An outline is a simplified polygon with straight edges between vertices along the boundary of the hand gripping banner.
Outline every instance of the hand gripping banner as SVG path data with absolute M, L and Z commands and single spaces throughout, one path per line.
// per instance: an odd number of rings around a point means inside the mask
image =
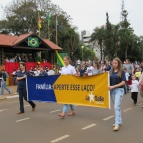
M 80 77 L 69 75 L 58 75 L 43 77 L 36 77 L 28 76 L 27 79 L 27 94 L 28 98 L 26 99 L 33 101 L 34 101 L 55 102 L 65 104 L 74 104 L 86 106 L 90 106 L 104 108 L 110 108 L 110 93 L 108 89 L 109 83 L 109 77 L 108 73 L 102 73 L 104 74 L 100 74 L 92 76 L 84 77 Z

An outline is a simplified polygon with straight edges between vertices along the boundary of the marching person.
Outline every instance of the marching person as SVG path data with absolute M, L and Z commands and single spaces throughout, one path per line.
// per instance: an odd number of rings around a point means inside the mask
M 138 94 L 138 89 L 139 91 L 138 87 L 139 89 L 139 83 L 137 79 L 136 81 L 136 76 L 134 75 L 132 75 L 132 85 L 130 85 L 131 91 L 131 97 L 133 101 L 134 106 L 136 106 L 137 102 Z
M 91 67 L 91 63 L 89 62 L 86 64 L 88 65 L 85 73 L 86 75 L 91 76 L 92 74 L 92 70 L 94 69 L 92 65 Z
M 77 75 L 76 71 L 74 67 L 70 65 L 71 61 L 70 57 L 69 56 L 65 56 L 64 59 L 65 66 L 63 68 L 62 66 L 61 75 L 67 75 L 68 74 L 77 76 Z M 64 104 L 63 111 L 64 112 L 57 114 L 61 117 L 64 118 L 68 108 L 68 104 Z M 67 115 L 70 116 L 75 115 L 75 110 L 74 112 L 75 108 L 74 105 L 70 105 L 71 111 L 72 112 Z
M 112 67 L 113 66 L 110 76 L 110 84 L 109 88 L 112 101 L 113 101 L 115 113 L 115 124 L 113 124 L 114 128 L 113 129 L 114 131 L 118 131 L 119 130 L 119 126 L 122 125 L 121 111 L 120 108 L 121 103 L 124 93 L 124 87 L 126 79 L 125 78 L 125 72 L 123 71 L 122 70 L 121 62 L 119 58 L 115 58 L 113 59 L 113 63 Z
M 105 70 L 104 68 L 105 72 L 110 72 L 111 70 L 111 64 L 110 66 L 109 61 L 106 61 Z
M 19 98 L 20 106 L 20 112 L 16 113 L 19 114 L 25 113 L 24 112 L 24 108 L 23 97 L 25 100 L 26 101 L 32 106 L 32 111 L 35 111 L 36 105 L 35 103 L 31 101 L 27 101 L 27 96 L 26 85 L 26 78 L 29 74 L 30 75 L 26 70 L 26 66 L 25 63 L 21 62 L 23 63 L 20 63 L 20 70 L 17 75 L 18 85 Z
M 96 60 L 93 64 L 93 68 L 94 68 L 92 71 L 92 75 L 98 74 L 102 73 L 102 70 L 100 70 L 100 67 L 98 62 Z
M 140 77 L 139 83 L 140 87 L 139 88 L 140 92 L 139 92 L 141 97 L 143 98 L 143 72 Z M 143 106 L 142 107 L 143 109 Z

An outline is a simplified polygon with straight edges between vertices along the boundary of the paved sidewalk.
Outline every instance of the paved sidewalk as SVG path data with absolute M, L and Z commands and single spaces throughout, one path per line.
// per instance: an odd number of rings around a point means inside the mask
M 17 95 L 15 95 L 17 88 L 17 86 L 6 86 L 11 90 L 11 94 L 9 94 L 7 90 L 4 89 L 4 95 L 0 95 L 0 100 L 8 99 L 9 98 L 18 97 L 18 93 Z M 0 91 L 1 93 L 1 89 L 0 87 Z

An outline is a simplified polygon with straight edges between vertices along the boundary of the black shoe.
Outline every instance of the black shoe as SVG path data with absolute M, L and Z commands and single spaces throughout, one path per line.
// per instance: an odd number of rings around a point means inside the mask
M 35 111 L 36 105 L 35 103 L 35 105 L 32 109 L 32 111 Z

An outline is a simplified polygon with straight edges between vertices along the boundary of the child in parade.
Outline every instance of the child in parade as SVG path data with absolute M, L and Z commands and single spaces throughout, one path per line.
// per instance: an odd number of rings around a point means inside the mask
M 86 70 L 85 66 L 82 64 L 81 64 L 79 69 L 80 75 L 80 76 L 84 76 L 84 74 Z
M 115 114 L 115 124 L 113 124 L 114 128 L 113 129 L 114 131 L 118 131 L 119 130 L 119 126 L 122 125 L 121 111 L 120 107 L 121 103 L 124 93 L 124 87 L 126 79 L 125 78 L 125 72 L 122 70 L 121 61 L 119 58 L 114 58 L 113 61 L 113 66 L 110 76 L 110 84 L 109 88 L 112 101 L 114 106 Z
M 134 75 L 132 75 L 132 85 L 130 85 L 131 91 L 131 98 L 133 99 L 133 103 L 135 107 L 137 103 L 138 91 L 139 83 L 136 79 L 136 76 Z
M 76 71 L 74 67 L 70 65 L 71 61 L 70 57 L 69 56 L 65 56 L 64 59 L 65 66 L 63 68 L 62 66 L 61 75 L 68 75 L 68 74 L 77 76 L 77 75 Z M 63 118 L 64 118 L 68 108 L 68 104 L 64 104 L 63 110 L 61 114 L 60 112 L 58 115 Z M 68 116 L 72 116 L 75 115 L 75 106 L 70 104 L 71 111 L 72 112 L 68 114 Z

